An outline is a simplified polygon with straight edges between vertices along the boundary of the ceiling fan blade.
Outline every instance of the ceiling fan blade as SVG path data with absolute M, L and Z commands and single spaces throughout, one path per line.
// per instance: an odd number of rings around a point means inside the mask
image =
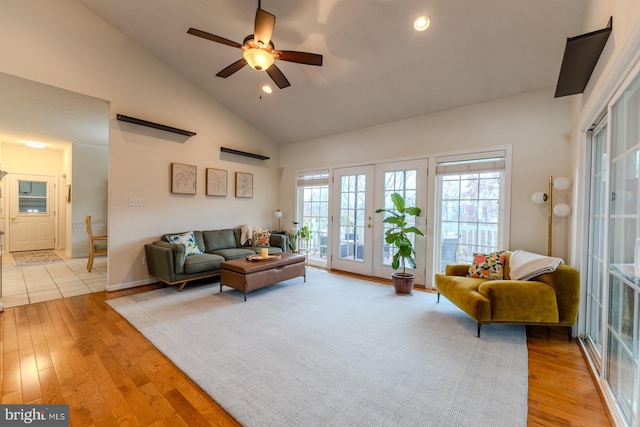
M 260 44 L 264 47 L 268 46 L 272 36 L 276 20 L 275 16 L 259 8 L 258 8 L 256 13 L 254 33 L 254 40 Z
M 280 60 L 308 65 L 322 66 L 323 56 L 318 54 L 304 52 L 290 51 L 274 51 L 275 57 Z
M 247 61 L 243 58 L 239 60 L 238 60 L 216 74 L 216 76 L 224 78 L 227 78 L 247 65 Z
M 241 49 L 242 45 L 236 42 L 205 32 L 194 28 L 190 28 L 187 32 L 192 35 L 200 37 L 208 40 L 227 45 L 233 47 Z
M 266 71 L 271 78 L 277 86 L 281 89 L 288 87 L 290 84 L 286 77 L 284 75 L 279 68 L 277 68 L 274 64 L 269 67 Z

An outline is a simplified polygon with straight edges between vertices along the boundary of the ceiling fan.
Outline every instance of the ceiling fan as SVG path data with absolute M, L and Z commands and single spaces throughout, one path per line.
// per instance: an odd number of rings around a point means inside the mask
M 321 66 L 323 57 L 318 54 L 294 51 L 276 50 L 271 39 L 275 24 L 275 16 L 263 10 L 259 0 L 255 20 L 254 33 L 246 36 L 242 44 L 193 28 L 188 29 L 189 34 L 243 50 L 243 58 L 233 63 L 216 74 L 217 77 L 227 78 L 248 64 L 256 71 L 266 71 L 277 86 L 281 89 L 288 87 L 290 83 L 281 71 L 274 63 L 276 59 L 300 64 Z

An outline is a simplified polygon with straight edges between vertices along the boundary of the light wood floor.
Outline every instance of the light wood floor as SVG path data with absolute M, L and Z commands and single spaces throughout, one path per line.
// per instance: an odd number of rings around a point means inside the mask
M 72 426 L 112 426 L 116 425 L 151 426 L 238 426 L 235 421 L 156 349 L 135 329 L 106 304 L 104 300 L 158 288 L 153 285 L 133 290 L 109 293 L 102 292 L 7 309 L 0 316 L 0 392 L 3 404 L 32 403 L 66 403 L 70 405 L 70 418 Z M 529 426 L 607 426 L 611 424 L 576 341 L 568 342 L 564 328 L 528 328 L 529 366 Z

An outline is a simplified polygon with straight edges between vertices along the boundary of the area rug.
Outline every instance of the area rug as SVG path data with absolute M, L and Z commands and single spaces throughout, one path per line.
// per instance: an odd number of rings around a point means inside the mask
M 416 292 L 410 297 L 395 295 L 392 287 L 308 268 L 307 282 L 297 278 L 249 293 L 245 303 L 241 293 L 225 287 L 220 294 L 218 285 L 188 286 L 180 293 L 171 287 L 106 301 L 123 316 L 243 426 L 493 426 L 527 426 L 528 359 L 524 326 L 486 325 L 477 339 L 475 323 L 444 298 L 437 304 L 435 294 Z
M 39 251 L 31 251 L 10 253 L 13 259 L 14 266 L 19 267 L 48 264 L 50 263 L 63 262 L 64 260 L 57 255 L 54 251 L 48 250 L 43 250 Z

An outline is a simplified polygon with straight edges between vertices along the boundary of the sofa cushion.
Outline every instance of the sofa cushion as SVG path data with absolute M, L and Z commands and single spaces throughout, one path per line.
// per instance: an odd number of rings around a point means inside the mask
M 229 249 L 222 249 L 214 251 L 212 253 L 223 257 L 227 260 L 230 260 L 244 258 L 251 255 L 255 255 L 256 253 L 255 251 L 245 248 L 231 248 Z
M 255 231 L 253 234 L 253 244 L 254 246 L 263 247 L 269 247 L 270 245 L 270 238 L 271 234 L 270 231 Z
M 205 252 L 211 253 L 211 252 L 222 249 L 236 248 L 236 241 L 233 229 L 225 229 L 221 230 L 213 230 L 203 231 L 204 240 L 205 246 Z
M 219 269 L 221 264 L 225 259 L 219 255 L 211 254 L 200 254 L 198 255 L 191 255 L 185 259 L 184 269 L 185 273 L 189 274 L 202 272 L 212 270 Z
M 482 253 L 474 253 L 474 258 L 472 263 L 468 270 L 467 277 L 488 279 L 495 280 L 500 280 L 504 279 L 505 251 L 497 251 L 486 254 Z
M 183 233 L 170 235 L 166 235 L 166 238 L 169 243 L 176 244 L 181 244 L 185 246 L 185 256 L 189 256 L 193 255 L 202 254 L 202 250 L 198 247 L 195 236 L 193 231 Z

